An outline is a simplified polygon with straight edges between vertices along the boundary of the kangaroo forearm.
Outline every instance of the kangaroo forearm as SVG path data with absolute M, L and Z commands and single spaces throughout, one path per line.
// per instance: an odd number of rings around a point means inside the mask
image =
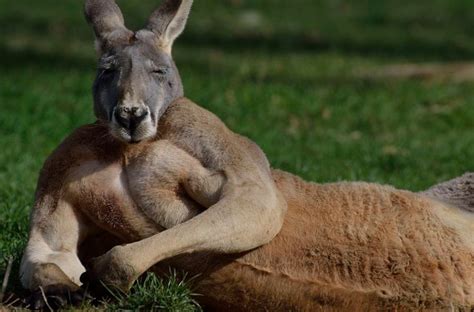
M 121 252 L 123 257 L 133 262 L 132 267 L 142 273 L 158 262 L 177 255 L 196 252 L 235 253 L 249 250 L 269 242 L 279 231 L 282 225 L 283 219 L 282 215 L 279 211 L 284 210 L 276 197 L 264 196 L 266 204 L 249 200 L 236 199 L 232 196 L 223 199 L 199 215 L 185 222 L 165 231 L 140 241 L 123 246 Z M 142 254 L 139 260 L 131 256 L 135 254 Z M 235 194 L 241 196 L 242 194 Z
M 56 275 L 45 275 L 40 264 L 48 263 L 55 264 L 69 277 L 71 282 L 80 285 L 79 276 L 86 270 L 83 266 L 76 255 L 76 251 L 84 236 L 89 230 L 81 213 L 74 209 L 72 205 L 66 201 L 60 199 L 54 207 L 40 206 L 34 207 L 49 212 L 47 216 L 43 215 L 41 219 L 37 219 L 32 221 L 28 242 L 22 259 L 21 268 L 21 279 L 23 286 L 29 289 L 33 289 L 40 286 L 62 282 L 62 275 L 57 275 L 60 280 L 56 280 Z M 44 204 L 44 201 L 36 204 L 39 205 Z

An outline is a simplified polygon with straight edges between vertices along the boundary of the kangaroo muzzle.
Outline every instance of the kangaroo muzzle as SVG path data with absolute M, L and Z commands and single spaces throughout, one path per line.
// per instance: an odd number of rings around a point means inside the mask
M 111 132 L 116 138 L 129 143 L 137 143 L 152 137 L 156 134 L 156 126 L 152 120 L 149 107 L 142 103 L 138 102 L 140 104 L 132 104 L 129 102 L 120 102 L 113 110 L 110 125 Z
M 145 106 L 118 106 L 114 111 L 114 117 L 116 122 L 122 127 L 127 130 L 132 134 L 145 119 L 149 114 L 148 108 Z

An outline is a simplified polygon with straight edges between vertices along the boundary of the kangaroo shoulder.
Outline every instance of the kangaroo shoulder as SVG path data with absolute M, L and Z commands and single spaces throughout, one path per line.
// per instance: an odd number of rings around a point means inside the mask
M 71 169 L 87 161 L 94 160 L 108 162 L 115 161 L 114 158 L 120 157 L 119 146 L 110 136 L 106 127 L 98 124 L 90 124 L 78 128 L 65 138 L 61 143 L 48 157 L 44 163 L 40 173 L 37 189 L 37 194 L 45 190 L 58 189 L 66 178 Z
M 247 162 L 252 162 L 248 151 L 251 144 L 227 128 L 223 122 L 216 116 L 210 112 L 185 98 L 181 98 L 176 101 L 170 106 L 162 117 L 159 124 L 158 129 L 161 139 L 166 139 L 189 153 L 198 159 L 205 165 L 214 168 L 221 168 L 231 164 L 240 163 L 244 160 Z
M 47 159 L 46 163 L 52 163 L 65 162 L 71 166 L 75 163 L 79 162 L 84 159 L 91 158 L 98 158 L 98 161 L 105 157 L 113 157 L 112 155 L 118 155 L 122 147 L 117 141 L 112 138 L 106 125 L 90 124 L 75 129 L 70 135 L 66 137 Z
M 160 118 L 159 131 L 171 132 L 179 131 L 183 131 L 196 133 L 205 132 L 207 133 L 215 131 L 219 132 L 222 135 L 229 131 L 223 122 L 215 115 L 209 111 L 201 107 L 187 98 L 180 98 L 171 104 L 162 117 Z

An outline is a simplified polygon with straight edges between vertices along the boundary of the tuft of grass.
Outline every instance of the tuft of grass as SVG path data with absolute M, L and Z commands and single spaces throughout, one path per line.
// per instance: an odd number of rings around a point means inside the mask
M 191 279 L 186 280 L 186 275 L 182 278 L 178 278 L 176 271 L 171 271 L 169 275 L 164 279 L 159 278 L 154 274 L 150 272 L 141 280 L 136 282 L 129 293 L 125 294 L 117 290 L 107 288 L 114 300 L 104 302 L 104 308 L 108 311 L 147 311 L 154 312 L 158 311 L 183 312 L 187 312 L 202 311 L 201 307 L 192 297 L 197 295 L 190 290 Z

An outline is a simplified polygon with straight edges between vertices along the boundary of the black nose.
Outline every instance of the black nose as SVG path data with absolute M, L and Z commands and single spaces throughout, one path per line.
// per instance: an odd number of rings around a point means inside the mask
M 127 129 L 132 133 L 138 126 L 146 117 L 149 111 L 143 108 L 135 107 L 116 107 L 114 114 L 115 119 L 119 125 L 126 129 Z

